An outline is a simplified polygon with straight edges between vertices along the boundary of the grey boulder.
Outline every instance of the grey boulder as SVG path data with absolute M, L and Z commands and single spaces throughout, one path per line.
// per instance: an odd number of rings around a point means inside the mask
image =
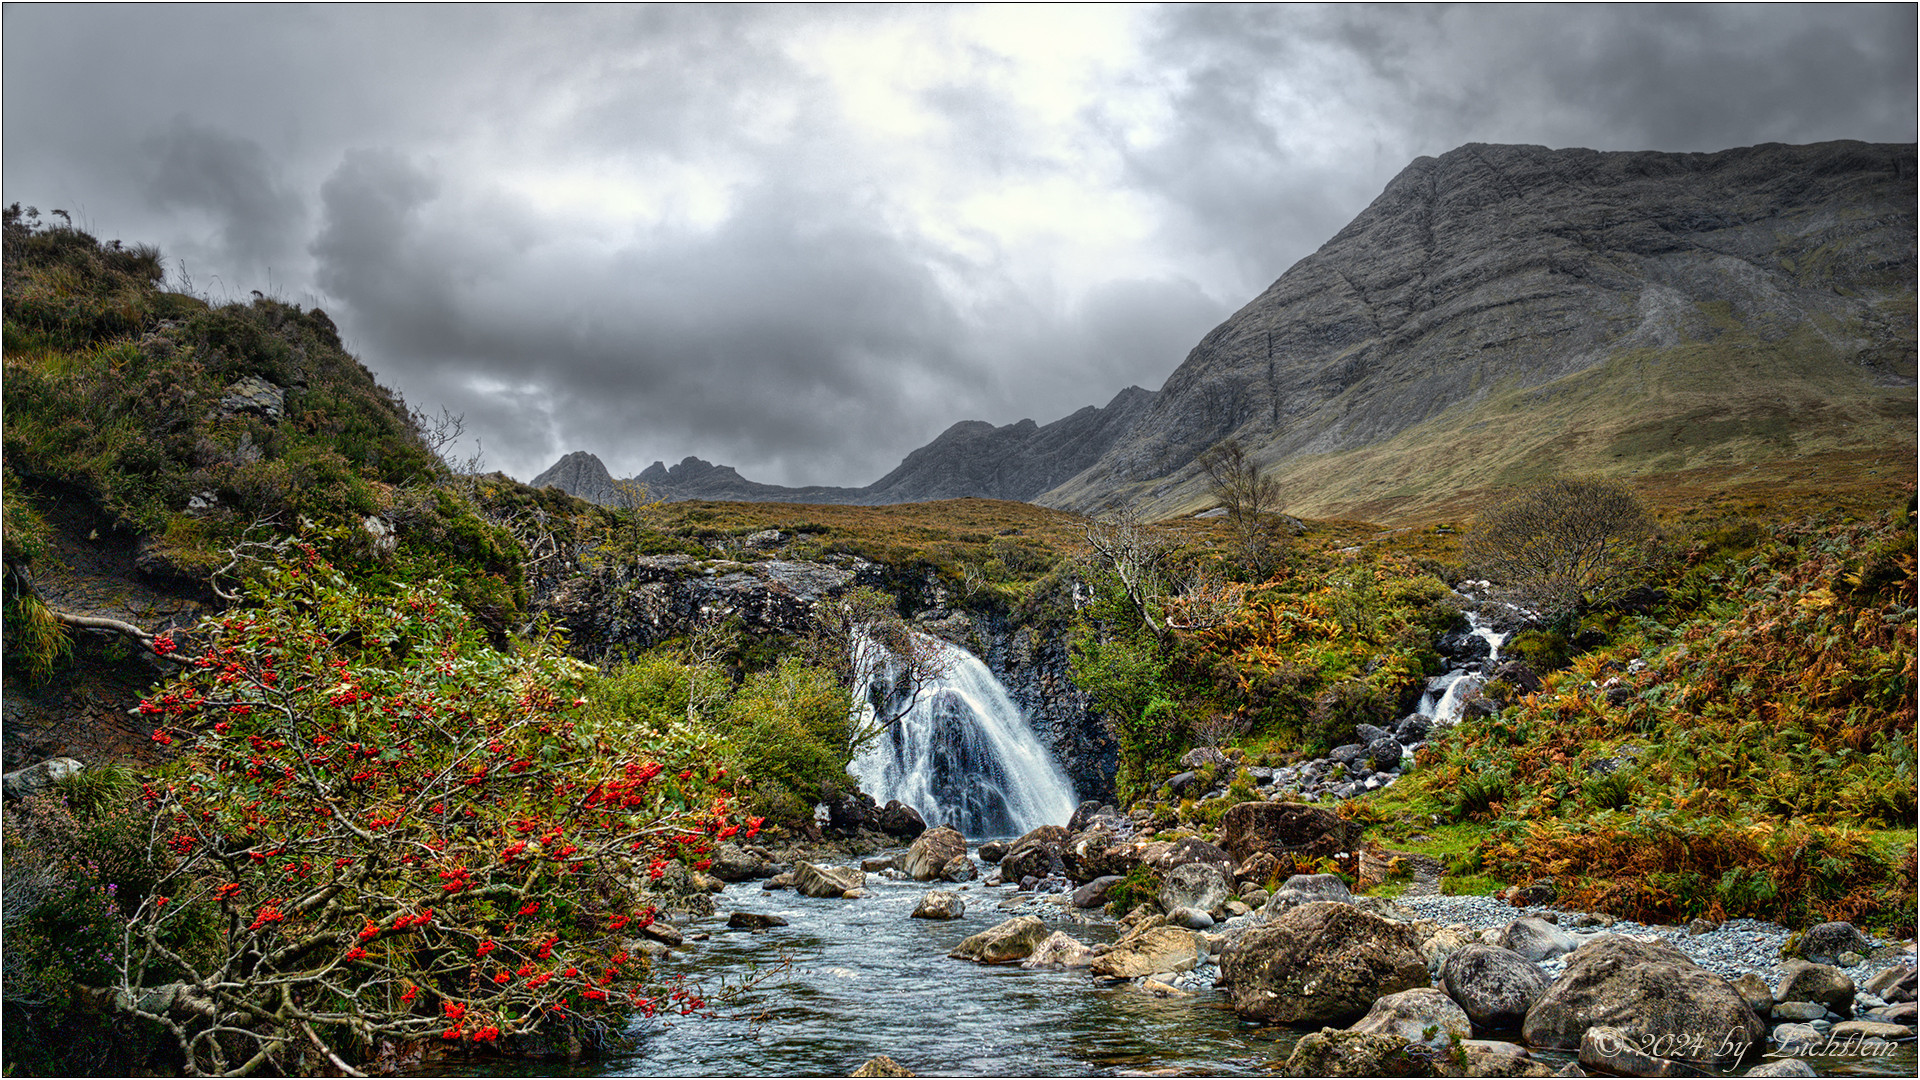
M 1569 956 L 1563 973 L 1531 1007 L 1521 1027 L 1524 1040 L 1533 1047 L 1581 1051 L 1583 1035 L 1593 1027 L 1613 1027 L 1625 1032 L 1633 1045 L 1670 1048 L 1665 1056 L 1694 1063 L 1715 1065 L 1736 1060 L 1766 1036 L 1766 1027 L 1727 980 L 1699 966 L 1665 942 L 1647 943 L 1608 933 L 1584 945 Z
M 1482 944 L 1469 944 L 1447 956 L 1441 968 L 1441 985 L 1446 994 L 1459 1005 L 1474 1024 L 1482 1028 L 1508 1028 L 1518 1026 L 1552 981 L 1537 964 L 1508 949 Z

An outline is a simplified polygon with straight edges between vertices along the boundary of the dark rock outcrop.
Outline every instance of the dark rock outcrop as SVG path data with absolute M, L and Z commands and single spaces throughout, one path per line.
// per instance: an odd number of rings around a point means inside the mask
M 535 610 L 552 616 L 569 630 L 571 651 L 584 658 L 595 659 L 620 646 L 648 648 L 668 638 L 738 619 L 749 634 L 804 634 L 813 628 L 813 604 L 857 586 L 881 585 L 882 573 L 875 565 L 849 556 L 826 562 L 772 560 L 746 563 L 694 559 L 685 555 L 645 556 L 620 564 L 604 564 L 563 580 L 535 602 Z
M 1014 842 L 999 864 L 1004 880 L 1017 881 L 1028 877 L 1043 878 L 1065 874 L 1064 852 L 1067 836 L 1065 827 L 1057 825 L 1047 825 L 1034 829 Z

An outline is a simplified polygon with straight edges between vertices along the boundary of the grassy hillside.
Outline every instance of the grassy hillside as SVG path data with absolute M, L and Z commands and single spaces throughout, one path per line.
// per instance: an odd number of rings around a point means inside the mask
M 1911 483 L 1874 513 L 1797 513 L 1796 503 L 1708 502 L 1663 515 L 1663 550 L 1630 603 L 1512 638 L 1506 650 L 1543 678 L 1536 693 L 1496 679 L 1482 708 L 1423 747 L 1414 770 L 1390 788 L 1340 805 L 1377 847 L 1440 857 L 1457 887 L 1482 890 L 1551 877 L 1568 904 L 1656 922 L 1749 915 L 1797 924 L 1843 918 L 1911 935 L 1915 900 L 1916 681 L 1915 517 Z M 1076 675 L 1118 722 L 1124 795 L 1145 800 L 1159 829 L 1208 833 L 1232 803 L 1255 797 L 1247 778 L 1204 769 L 1207 784 L 1231 782 L 1228 798 L 1196 804 L 1155 786 L 1189 746 L 1233 747 L 1236 765 L 1288 765 L 1352 739 L 1356 723 L 1391 727 L 1438 666 L 1432 639 L 1458 615 L 1444 583 L 1464 576 L 1457 526 L 1378 530 L 1352 525 L 1315 531 L 1295 541 L 1283 569 L 1261 581 L 1207 585 L 1164 600 L 1167 632 L 1157 639 L 1108 586 L 1085 614 Z M 1814 501 L 1816 476 L 1803 472 L 1795 497 Z
M 330 535 L 336 556 L 371 572 L 406 577 L 431 570 L 459 580 L 462 600 L 498 628 L 526 604 L 517 543 L 446 487 L 450 475 L 402 401 L 343 349 L 336 329 L 326 314 L 258 296 L 249 304 L 215 305 L 161 288 L 163 262 L 155 250 L 102 242 L 72 227 L 44 227 L 15 207 L 5 217 L 5 452 L 10 522 L 30 533 L 47 503 L 76 497 L 98 508 L 113 536 L 133 539 L 144 575 L 202 583 L 232 560 L 236 544 L 307 530 Z M 391 548 L 362 526 L 376 517 L 395 535 Z
M 1485 388 L 1483 396 L 1373 446 L 1333 454 L 1301 455 L 1269 464 L 1283 484 L 1289 511 L 1302 515 L 1358 517 L 1396 523 L 1442 520 L 1469 510 L 1503 487 L 1557 475 L 1576 474 L 1623 478 L 1651 494 L 1677 488 L 1674 504 L 1696 502 L 1704 484 L 1730 491 L 1776 489 L 1812 459 L 1829 465 L 1817 487 L 1841 495 L 1858 490 L 1870 502 L 1912 475 L 1917 429 L 1914 353 L 1889 347 L 1872 368 L 1841 359 L 1825 336 L 1840 329 L 1804 324 L 1778 340 L 1765 340 L 1727 323 L 1716 338 L 1671 348 L 1629 350 L 1591 369 L 1538 385 L 1502 384 Z M 1190 513 L 1210 505 L 1197 477 L 1188 477 L 1149 502 L 1158 513 Z M 1911 321 L 1911 302 L 1887 315 Z
M 1422 750 L 1417 772 L 1388 792 L 1350 807 L 1388 845 L 1433 844 L 1434 818 L 1455 823 L 1450 848 L 1459 869 L 1521 883 L 1550 876 L 1568 903 L 1651 921 L 1744 915 L 1797 923 L 1845 918 L 1912 934 L 1915 898 L 1915 604 L 1915 531 L 1911 503 L 1867 522 L 1829 519 L 1787 527 L 1730 550 L 1696 542 L 1663 583 L 1671 600 L 1650 614 L 1604 618 L 1594 627 L 1607 641 L 1548 672 L 1540 692 L 1515 697 L 1496 715 L 1464 721 Z

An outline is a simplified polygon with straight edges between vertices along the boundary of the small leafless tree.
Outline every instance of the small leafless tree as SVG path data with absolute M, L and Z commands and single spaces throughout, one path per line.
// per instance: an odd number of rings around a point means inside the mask
M 1207 477 L 1209 491 L 1226 511 L 1243 566 L 1256 576 L 1264 577 L 1270 569 L 1280 533 L 1275 519 L 1280 510 L 1281 489 L 1278 482 L 1266 474 L 1239 440 L 1228 437 L 1204 453 L 1196 460 Z
M 1174 597 L 1170 598 L 1166 618 L 1168 626 L 1184 631 L 1202 631 L 1217 627 L 1233 616 L 1243 601 L 1243 586 L 1222 580 L 1216 565 L 1208 562 L 1195 562 L 1180 575 Z
M 475 440 L 473 452 L 463 457 L 457 456 L 457 446 L 465 431 L 464 414 L 455 414 L 443 406 L 437 416 L 417 407 L 410 411 L 410 419 L 423 444 L 448 469 L 453 486 L 471 496 L 484 469 L 484 452 L 479 440 Z
M 1167 593 L 1166 570 L 1173 543 L 1169 537 L 1145 524 L 1131 505 L 1122 507 L 1089 520 L 1085 529 L 1085 536 L 1096 557 L 1118 580 L 1130 604 L 1157 639 L 1164 639 L 1166 631 L 1162 621 L 1155 616 Z
M 814 609 L 815 628 L 803 646 L 809 662 L 832 673 L 839 684 L 853 696 L 856 708 L 862 700 L 872 708 L 872 720 L 852 731 L 852 750 L 893 727 L 908 714 L 923 692 L 949 673 L 946 644 L 911 627 L 900 615 L 891 596 L 871 588 L 855 588 L 838 597 L 821 601 Z
M 1211 749 L 1217 749 L 1223 745 L 1228 745 L 1251 729 L 1252 718 L 1236 710 L 1231 712 L 1213 711 L 1193 722 L 1190 727 L 1193 737 L 1201 746 Z
M 1464 556 L 1474 571 L 1511 588 L 1519 600 L 1549 620 L 1575 616 L 1633 583 L 1649 563 L 1655 530 L 1651 516 L 1637 496 L 1623 484 L 1602 480 L 1556 479 L 1529 488 L 1482 512 L 1464 541 Z

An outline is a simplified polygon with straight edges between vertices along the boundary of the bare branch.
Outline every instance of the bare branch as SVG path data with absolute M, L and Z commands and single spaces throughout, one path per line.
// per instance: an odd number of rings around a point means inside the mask
M 1627 486 L 1610 481 L 1558 479 L 1528 489 L 1481 513 L 1464 543 L 1464 555 L 1476 571 L 1515 590 L 1521 602 L 1549 619 L 1576 615 L 1631 582 L 1648 558 L 1655 525 L 1645 507 Z
M 1280 509 L 1281 490 L 1277 481 L 1266 475 L 1243 443 L 1229 437 L 1202 454 L 1196 461 L 1207 476 L 1209 491 L 1226 510 L 1242 560 L 1248 571 L 1261 578 L 1270 571 L 1273 554 L 1280 534 L 1274 519 Z
M 1132 606 L 1157 639 L 1164 639 L 1166 630 L 1154 615 L 1166 595 L 1164 576 L 1165 564 L 1172 547 L 1172 540 L 1143 523 L 1134 509 L 1128 506 L 1090 520 L 1085 527 L 1085 536 L 1097 556 L 1118 579 Z

